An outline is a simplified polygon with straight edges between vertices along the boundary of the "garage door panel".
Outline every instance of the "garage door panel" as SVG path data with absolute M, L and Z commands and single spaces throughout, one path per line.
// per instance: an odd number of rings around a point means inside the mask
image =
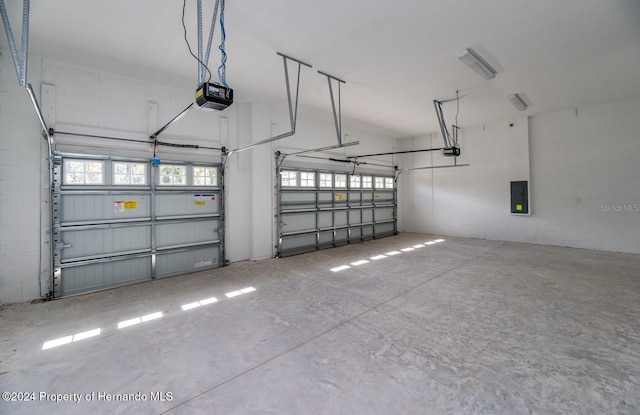
M 336 212 L 335 213 L 335 225 L 338 226 L 346 226 L 347 224 L 348 211 L 338 211 Z
M 354 202 L 360 202 L 361 200 L 361 193 L 359 192 L 349 192 L 348 197 L 349 202 L 353 203 Z
M 145 257 L 141 258 L 133 258 L 106 262 L 75 266 L 62 269 L 61 290 L 63 296 L 71 295 L 129 284 L 137 282 L 146 281 L 151 279 L 151 261 L 150 257 Z
M 54 160 L 54 182 L 52 211 L 53 257 L 53 270 L 52 293 L 54 297 L 78 294 L 199 270 L 218 267 L 223 264 L 224 241 L 220 237 L 224 216 L 220 210 L 223 191 L 217 187 L 221 166 L 216 164 L 180 162 L 163 164 L 159 169 L 152 168 L 149 160 L 98 155 L 56 153 Z
M 340 229 L 335 231 L 335 239 L 336 243 L 344 243 L 348 242 L 349 237 L 347 229 Z
M 320 229 L 325 228 L 332 227 L 333 225 L 333 216 L 332 212 L 322 212 L 318 214 L 318 225 Z
M 323 245 L 332 244 L 334 239 L 333 235 L 333 231 L 327 231 L 325 232 L 321 232 L 319 236 L 319 243 Z
M 385 202 L 383 201 L 393 202 L 394 198 L 394 193 L 389 191 L 376 191 L 374 195 L 374 201 L 377 202 Z
M 156 224 L 156 247 L 161 248 L 192 243 L 197 243 L 210 242 L 219 240 L 218 227 L 218 219 L 210 220 L 160 223 Z
M 177 252 L 173 252 L 158 254 L 156 261 L 157 266 L 156 273 L 157 278 L 161 278 L 176 275 L 190 273 L 220 266 L 220 250 L 218 245 L 213 245 L 204 247 L 185 249 Z
M 310 203 L 315 202 L 316 198 L 315 192 L 301 192 L 299 193 L 286 193 L 282 195 L 281 201 L 286 204 Z
M 160 193 L 156 195 L 156 214 L 158 217 L 191 216 L 198 215 L 219 214 L 219 199 L 215 193 L 195 193 L 179 193 L 175 194 L 167 193 Z
M 356 225 L 361 223 L 361 211 L 362 210 L 358 209 L 357 210 L 353 210 L 349 211 L 348 216 L 349 214 L 349 223 L 352 225 Z
M 380 221 L 393 220 L 394 218 L 394 210 L 391 206 L 387 208 L 377 208 L 375 211 L 375 217 L 376 221 Z
M 150 210 L 149 195 L 115 194 L 97 194 L 84 193 L 80 194 L 61 194 L 61 223 L 93 222 L 97 223 L 112 222 L 121 220 L 142 219 L 150 217 Z
M 281 180 L 278 189 L 278 241 L 278 253 L 287 255 L 354 242 L 394 233 L 396 228 L 396 198 L 395 181 L 392 175 L 360 174 L 321 170 L 315 172 L 294 168 L 284 167 L 276 177 Z M 315 184 L 319 187 L 309 188 L 308 177 L 315 177 Z
M 384 224 L 379 224 L 375 226 L 375 235 L 378 236 L 393 234 L 394 230 L 394 224 L 392 223 L 386 223 Z
M 282 229 L 284 233 L 301 231 L 308 230 L 312 230 L 316 228 L 315 220 L 316 216 L 315 212 L 311 213 L 287 214 L 282 217 Z
M 151 251 L 151 225 L 144 225 L 142 226 L 127 226 L 103 228 L 88 228 L 76 230 L 75 228 L 61 230 L 62 240 L 64 245 L 61 258 L 63 262 L 67 262 L 71 260 L 77 260 L 81 258 L 94 257 L 98 258 L 103 257 L 121 255 L 124 253 Z
M 334 192 L 332 191 L 322 191 L 318 192 L 318 200 L 321 202 L 332 202 L 334 199 Z
M 301 248 L 315 246 L 316 242 L 316 238 L 315 234 L 310 234 L 290 236 L 283 238 L 282 246 L 282 250 L 286 252 L 286 251 L 297 250 Z

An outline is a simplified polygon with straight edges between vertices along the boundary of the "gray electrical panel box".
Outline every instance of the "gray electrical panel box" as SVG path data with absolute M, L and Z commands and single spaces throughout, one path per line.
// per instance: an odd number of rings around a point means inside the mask
M 511 187 L 511 214 L 529 214 L 528 191 L 528 181 L 513 181 L 510 183 Z

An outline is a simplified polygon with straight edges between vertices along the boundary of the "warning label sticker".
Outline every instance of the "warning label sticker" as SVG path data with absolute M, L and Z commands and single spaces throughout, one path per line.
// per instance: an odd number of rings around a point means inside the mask
M 206 206 L 207 202 L 207 200 L 215 200 L 215 195 L 213 194 L 194 194 L 194 204 L 197 206 Z
M 132 209 L 137 209 L 137 201 L 114 201 L 114 209 L 115 213 L 124 213 L 126 209 L 127 210 Z

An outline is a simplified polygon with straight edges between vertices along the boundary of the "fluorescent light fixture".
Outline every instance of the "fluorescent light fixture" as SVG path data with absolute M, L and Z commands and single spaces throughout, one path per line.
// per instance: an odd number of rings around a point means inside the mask
M 434 241 L 434 242 L 438 243 L 446 241 L 443 239 L 438 239 Z
M 507 96 L 508 101 L 516 107 L 519 111 L 523 111 L 527 109 L 528 105 L 526 103 L 519 94 L 512 94 Z
M 367 260 L 361 260 L 351 263 L 352 266 L 357 266 L 362 265 L 370 262 Z
M 386 255 L 379 255 L 372 257 L 369 259 L 374 260 L 378 260 L 383 259 L 387 257 Z
M 415 250 L 415 248 L 409 247 L 407 248 L 401 249 L 401 251 L 405 252 L 409 252 Z
M 494 78 L 496 74 L 496 70 L 489 65 L 486 61 L 471 48 L 467 48 L 460 51 L 456 54 L 456 57 L 468 66 L 485 80 L 489 80 Z
M 334 272 L 338 272 L 349 268 L 351 267 L 347 265 L 344 265 L 330 269 L 330 271 Z
M 402 253 L 398 251 L 392 251 L 385 254 L 387 256 L 392 256 L 397 255 Z
M 424 247 L 426 245 L 420 244 L 416 245 L 414 245 L 413 248 L 417 248 L 416 249 Z
M 181 306 L 184 312 L 185 311 L 196 308 L 201 306 L 202 305 L 198 302 L 194 302 L 192 303 L 186 304 Z

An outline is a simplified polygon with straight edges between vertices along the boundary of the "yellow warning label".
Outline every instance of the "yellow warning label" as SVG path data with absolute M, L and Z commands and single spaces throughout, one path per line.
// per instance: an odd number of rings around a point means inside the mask
M 335 199 L 338 200 L 343 200 L 344 195 L 339 193 L 335 195 Z
M 382 197 L 378 194 L 376 194 L 375 197 L 375 199 L 379 199 Z
M 205 206 L 206 204 L 206 202 L 204 201 L 196 201 L 193 203 L 197 206 Z
M 136 209 L 137 207 L 137 201 L 125 201 L 124 204 L 124 209 Z
M 518 211 L 522 211 L 523 209 L 523 205 L 519 204 L 516 205 L 516 210 Z
M 204 92 L 203 93 L 203 88 L 202 88 L 198 90 L 197 90 L 196 94 L 196 98 L 199 98 L 203 96 Z

